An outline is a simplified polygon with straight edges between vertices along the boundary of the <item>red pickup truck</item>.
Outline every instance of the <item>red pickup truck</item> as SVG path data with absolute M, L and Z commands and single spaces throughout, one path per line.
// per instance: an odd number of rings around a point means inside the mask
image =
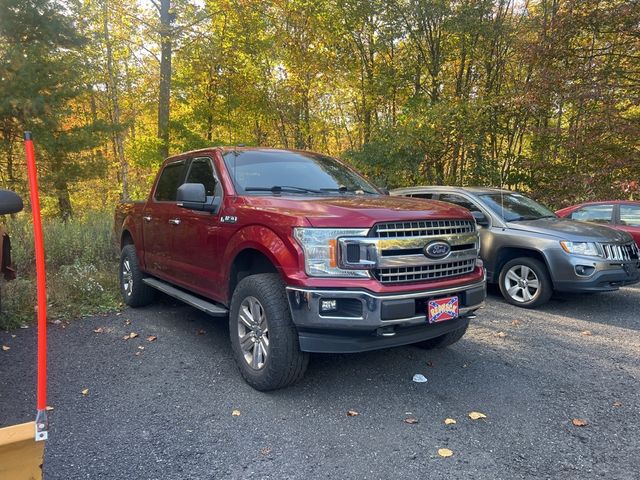
M 244 380 L 259 391 L 285 387 L 304 376 L 311 352 L 357 352 L 415 343 L 425 347 L 443 347 L 458 341 L 486 297 L 485 272 L 478 257 L 479 240 L 474 219 L 465 209 L 443 202 L 389 197 L 350 168 L 333 158 L 314 153 L 260 148 L 210 148 L 174 156 L 165 160 L 146 202 L 122 203 L 116 207 L 115 230 L 121 246 L 120 284 L 124 302 L 135 308 L 149 303 L 158 289 L 214 316 L 229 317 L 231 348 Z

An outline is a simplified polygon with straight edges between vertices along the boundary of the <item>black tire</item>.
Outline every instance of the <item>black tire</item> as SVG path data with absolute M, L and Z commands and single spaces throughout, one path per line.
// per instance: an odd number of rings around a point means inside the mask
M 503 296 L 508 303 L 525 308 L 535 308 L 547 302 L 551 298 L 553 291 L 553 286 L 546 266 L 540 261 L 534 258 L 528 257 L 519 257 L 508 262 L 501 268 L 499 279 L 499 287 Z M 526 283 L 522 284 L 518 284 L 517 277 L 524 281 L 526 276 Z M 537 289 L 534 290 L 532 286 L 536 280 Z M 508 281 L 512 286 L 510 289 L 507 285 Z M 513 272 L 513 276 L 508 272 Z
M 461 327 L 442 335 L 431 339 L 420 342 L 414 345 L 424 349 L 429 349 L 444 348 L 449 346 L 455 343 L 461 339 L 465 334 L 468 328 L 469 322 L 468 319 L 465 324 Z
M 233 293 L 229 318 L 230 338 L 235 361 L 245 381 L 255 389 L 261 391 L 273 390 L 291 385 L 303 377 L 309 362 L 309 354 L 300 351 L 297 331 L 292 321 L 283 282 L 278 274 L 257 274 L 246 277 L 239 282 Z M 267 353 L 262 358 L 262 364 L 256 360 L 256 349 L 265 352 L 265 344 Z M 241 344 L 240 337 L 243 332 L 243 338 L 253 336 Z M 253 315 L 253 306 L 258 313 Z M 243 317 L 239 317 L 243 306 Z M 248 363 L 255 363 L 255 367 Z
M 119 282 L 121 294 L 124 301 L 129 307 L 140 307 L 148 305 L 153 301 L 155 294 L 155 290 L 142 281 L 145 276 L 139 267 L 139 263 L 134 245 L 127 245 L 122 248 L 119 270 Z

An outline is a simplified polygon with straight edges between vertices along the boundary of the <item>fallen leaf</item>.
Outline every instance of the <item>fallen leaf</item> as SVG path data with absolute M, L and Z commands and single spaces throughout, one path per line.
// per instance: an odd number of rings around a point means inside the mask
M 206 333 L 206 331 L 201 329 L 197 331 L 196 334 L 197 335 L 205 335 Z
M 269 447 L 263 447 L 262 449 L 261 447 L 260 453 L 265 456 L 270 454 L 272 451 L 273 450 Z
M 468 415 L 470 419 L 475 420 L 483 419 L 487 418 L 486 415 L 480 412 L 473 411 L 468 414 Z
M 587 423 L 586 421 L 582 419 L 575 418 L 571 421 L 574 426 L 579 427 L 583 427 L 587 425 Z
M 504 338 L 508 335 L 504 332 L 500 331 L 501 332 L 496 333 L 496 336 L 500 338 Z
M 18 336 L 14 334 L 13 335 L 12 333 L 11 338 L 15 338 Z
M 136 356 L 140 356 L 141 352 L 139 351 L 138 351 L 133 354 Z
M 515 319 L 517 320 L 512 320 L 511 323 L 512 326 L 516 326 L 521 324 L 520 320 L 519 320 Z
M 130 325 L 131 323 L 132 322 L 128 319 L 124 321 L 125 325 Z
M 236 417 L 241 415 L 241 414 L 240 410 L 236 409 L 235 408 L 232 412 L 232 416 Z
M 47 405 L 45 408 L 46 411 L 53 411 L 54 409 L 54 407 L 52 406 Z
M 359 415 L 359 413 L 357 411 L 353 410 L 348 410 L 346 414 L 347 416 L 354 417 Z
M 428 367 L 432 367 L 434 366 L 433 362 L 429 361 L 427 361 L 426 364 Z
M 580 333 L 580 335 L 585 336 L 591 336 L 592 334 L 593 333 L 589 330 L 585 330 Z
M 144 346 L 140 345 L 138 347 L 139 350 L 144 350 L 145 348 Z
M 97 334 L 104 333 L 104 331 L 103 327 L 98 327 L 98 328 L 93 330 L 94 333 L 99 333 Z
M 81 393 L 85 396 L 89 394 L 89 390 L 90 389 L 86 388 L 84 389 L 83 389 Z
M 157 338 L 157 336 L 153 335 L 151 335 L 147 337 L 147 340 L 150 342 L 152 342 L 156 340 Z
M 122 315 L 122 312 L 118 312 L 114 315 L 118 316 Z
M 453 455 L 453 451 L 449 449 L 445 448 L 439 448 L 437 452 L 439 456 L 443 457 L 445 458 L 450 457 Z
M 128 340 L 131 339 L 138 337 L 138 334 L 134 332 L 131 332 L 123 337 L 124 340 Z
M 1 347 L 3 351 L 7 351 L 10 350 L 11 347 L 10 347 L 6 345 L 2 345 L 2 347 Z
M 416 417 L 412 416 L 409 416 L 404 419 L 404 423 L 411 424 L 415 424 L 419 423 L 418 419 Z
M 469 366 L 467 364 L 463 364 L 462 367 L 462 368 L 466 368 Z
M 447 418 L 444 420 L 444 424 L 447 425 L 455 424 L 457 423 L 455 419 L 451 418 Z
M 623 406 L 622 402 L 618 401 L 616 401 L 611 405 L 614 407 L 621 407 Z

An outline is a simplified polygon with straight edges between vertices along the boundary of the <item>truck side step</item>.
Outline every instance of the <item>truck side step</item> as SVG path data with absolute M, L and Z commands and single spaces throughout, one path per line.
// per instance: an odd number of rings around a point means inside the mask
M 228 316 L 228 310 L 225 308 L 186 292 L 177 288 L 166 282 L 153 278 L 144 278 L 143 282 L 152 287 L 164 293 L 198 309 L 214 317 L 224 316 Z

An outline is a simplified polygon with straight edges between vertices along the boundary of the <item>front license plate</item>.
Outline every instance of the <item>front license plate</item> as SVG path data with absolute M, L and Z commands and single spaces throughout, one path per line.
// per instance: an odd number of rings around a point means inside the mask
M 428 301 L 427 310 L 428 308 L 427 317 L 429 323 L 436 323 L 457 318 L 459 315 L 459 304 L 457 295 L 452 297 L 450 297 L 433 300 Z

